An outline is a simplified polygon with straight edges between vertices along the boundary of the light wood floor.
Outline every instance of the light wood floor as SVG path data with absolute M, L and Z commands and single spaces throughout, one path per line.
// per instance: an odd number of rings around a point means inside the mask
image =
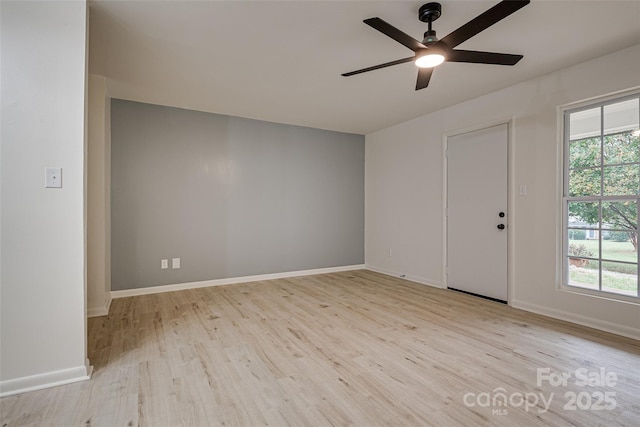
M 5 398 L 0 401 L 0 426 L 385 426 L 566 425 L 640 426 L 640 342 L 523 312 L 497 303 L 445 290 L 435 289 L 367 271 L 339 273 L 199 289 L 114 300 L 109 316 L 89 320 L 89 357 L 96 370 L 90 381 Z M 618 375 L 615 386 L 576 386 L 575 370 L 581 368 L 589 375 L 597 375 L 601 368 Z M 537 385 L 537 368 L 549 368 L 549 373 L 572 373 L 567 386 Z M 574 392 L 583 408 L 599 401 L 599 392 L 616 402 L 613 410 L 564 409 Z M 547 412 L 542 401 L 527 410 L 521 405 L 523 395 L 533 403 L 533 393 L 551 402 Z M 507 406 L 493 406 L 489 400 L 501 392 L 511 399 Z

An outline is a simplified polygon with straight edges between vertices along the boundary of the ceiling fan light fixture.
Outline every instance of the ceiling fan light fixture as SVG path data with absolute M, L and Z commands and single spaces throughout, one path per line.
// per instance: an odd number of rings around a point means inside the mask
M 464 50 L 455 50 L 457 46 L 529 4 L 531 0 L 502 0 L 497 4 L 439 40 L 431 24 L 441 16 L 442 10 L 441 4 L 437 2 L 426 3 L 418 9 L 419 20 L 428 24 L 428 28 L 424 35 L 423 42 L 419 41 L 378 17 L 369 18 L 362 21 L 366 24 L 414 52 L 412 56 L 341 74 L 347 77 L 396 65 L 412 62 L 419 67 L 415 90 L 420 90 L 428 87 L 434 68 L 444 62 L 461 62 L 481 64 L 508 65 L 514 65 L 523 58 L 523 55 L 507 54 L 502 53 Z
M 436 53 L 430 53 L 432 54 L 423 55 L 416 59 L 415 64 L 417 66 L 420 68 L 430 68 L 438 66 L 444 62 L 445 58 L 442 54 Z

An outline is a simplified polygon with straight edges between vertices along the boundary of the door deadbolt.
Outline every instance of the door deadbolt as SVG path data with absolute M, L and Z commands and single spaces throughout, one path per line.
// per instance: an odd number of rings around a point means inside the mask
M 501 218 L 505 217 L 505 213 L 503 212 L 499 212 L 499 214 L 498 214 L 500 218 Z

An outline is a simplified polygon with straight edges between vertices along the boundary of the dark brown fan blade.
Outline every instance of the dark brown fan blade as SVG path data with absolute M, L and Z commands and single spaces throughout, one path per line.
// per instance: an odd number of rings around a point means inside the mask
M 416 91 L 427 87 L 431 78 L 433 72 L 433 68 L 418 68 L 418 75 L 416 85 Z
M 508 65 L 514 65 L 522 59 L 523 55 L 508 54 L 500 53 L 476 51 L 458 50 L 450 50 L 447 55 L 447 61 L 452 62 L 478 63 L 485 64 Z
M 410 49 L 416 51 L 425 48 L 425 45 L 383 20 L 377 17 L 372 18 L 362 21 L 366 24 L 379 31 Z
M 530 3 L 530 0 L 504 0 L 480 15 L 470 21 L 440 40 L 440 43 L 446 44 L 449 48 L 453 48 L 479 33 L 487 28 L 503 19 Z
M 346 77 L 362 73 L 379 69 L 408 62 L 415 61 L 415 56 L 411 57 L 405 58 L 393 61 L 378 65 L 369 67 L 362 69 L 342 74 L 342 76 Z

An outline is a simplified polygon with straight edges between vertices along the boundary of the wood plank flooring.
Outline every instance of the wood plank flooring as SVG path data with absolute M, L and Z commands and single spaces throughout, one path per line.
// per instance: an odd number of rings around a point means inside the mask
M 525 426 L 640 426 L 640 342 L 516 310 L 504 305 L 447 290 L 440 290 L 364 270 L 198 289 L 113 300 L 110 316 L 89 319 L 89 357 L 95 369 L 92 380 L 0 399 L 0 426 L 427 426 L 486 425 Z M 537 369 L 547 369 L 551 380 L 570 374 L 566 385 L 551 384 L 547 378 L 537 385 Z M 590 378 L 591 386 L 576 384 L 582 374 Z M 603 368 L 607 383 L 596 381 Z

